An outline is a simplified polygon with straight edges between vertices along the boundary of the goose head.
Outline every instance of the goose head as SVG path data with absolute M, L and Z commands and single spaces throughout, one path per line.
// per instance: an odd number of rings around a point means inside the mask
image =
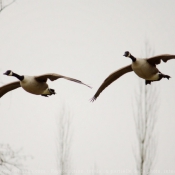
M 4 73 L 2 74 L 9 76 L 13 76 L 13 72 L 10 70 L 8 70 Z
M 129 51 L 125 51 L 124 55 L 123 56 L 131 58 L 132 62 L 135 62 L 136 60 L 136 58 L 132 55 L 131 54 Z
M 20 80 L 20 81 L 24 80 L 24 76 L 22 74 L 22 76 L 15 73 L 10 70 L 8 70 L 3 74 L 9 76 L 13 76 Z
M 125 51 L 124 55 L 122 56 L 129 57 L 131 56 L 129 55 L 131 55 L 129 51 Z

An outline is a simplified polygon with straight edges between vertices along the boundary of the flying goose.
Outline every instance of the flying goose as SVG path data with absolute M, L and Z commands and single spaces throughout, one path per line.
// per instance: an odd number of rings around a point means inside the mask
M 123 56 L 131 58 L 132 62 L 133 63 L 129 65 L 117 70 L 109 75 L 104 81 L 98 89 L 97 91 L 91 100 L 92 102 L 97 99 L 97 98 L 103 90 L 113 82 L 119 78 L 123 75 L 129 72 L 133 71 L 141 78 L 145 79 L 145 84 L 151 84 L 151 82 L 160 80 L 163 78 L 168 78 L 166 79 L 172 78 L 168 75 L 166 75 L 160 72 L 156 67 L 156 65 L 161 63 L 161 60 L 165 62 L 166 62 L 171 59 L 175 59 L 175 55 L 166 54 L 162 55 L 155 56 L 150 58 L 146 58 L 142 59 L 136 58 L 128 51 L 126 51 Z
M 85 85 L 90 88 L 92 88 L 91 87 L 85 84 L 79 80 L 72 78 L 68 77 L 53 73 L 41 75 L 39 76 L 34 76 L 22 75 L 22 76 L 15 73 L 10 70 L 7 70 L 4 74 L 4 75 L 11 76 L 13 76 L 20 80 L 5 85 L 1 87 L 0 88 L 0 98 L 5 94 L 10 91 L 15 89 L 21 87 L 26 91 L 33 94 L 38 95 L 44 96 L 47 97 L 50 95 L 55 94 L 55 90 L 49 88 L 47 83 L 46 83 L 48 78 L 49 79 L 52 81 L 56 80 L 60 78 L 63 78 L 68 80 L 73 81 L 77 83 Z

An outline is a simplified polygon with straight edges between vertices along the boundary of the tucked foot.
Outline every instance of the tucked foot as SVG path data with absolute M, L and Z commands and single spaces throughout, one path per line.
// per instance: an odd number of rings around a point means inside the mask
M 172 78 L 168 75 L 165 75 L 164 78 L 167 78 L 169 81 L 169 78 Z
M 165 78 L 167 78 L 169 81 L 169 78 L 172 78 L 168 75 L 162 74 L 160 74 L 160 79 Z
M 145 85 L 150 84 L 151 86 L 151 80 L 145 80 Z

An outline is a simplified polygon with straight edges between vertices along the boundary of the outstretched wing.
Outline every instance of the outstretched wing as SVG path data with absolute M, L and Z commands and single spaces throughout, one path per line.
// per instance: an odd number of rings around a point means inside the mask
M 161 60 L 165 62 L 166 62 L 171 59 L 175 59 L 175 55 L 165 54 L 164 55 L 160 55 L 152 57 L 147 59 L 147 62 L 151 64 L 152 65 L 156 65 L 161 63 Z
M 21 87 L 20 82 L 21 81 L 17 81 L 10 83 L 0 87 L 0 98 L 5 94 L 8 92 L 20 87 Z
M 35 79 L 38 81 L 42 82 L 46 82 L 48 78 L 49 79 L 52 81 L 56 80 L 60 78 L 63 78 L 77 83 L 82 84 L 90 88 L 92 88 L 90 86 L 86 84 L 79 80 L 72 78 L 68 77 L 53 73 L 49 74 L 46 74 L 38 76 L 35 76 Z
M 129 72 L 133 71 L 131 65 L 129 65 L 127 66 L 122 68 L 114 72 L 107 77 L 101 85 L 91 100 L 91 102 L 92 102 L 97 99 L 97 98 L 103 90 L 113 82 L 119 78 L 123 75 Z

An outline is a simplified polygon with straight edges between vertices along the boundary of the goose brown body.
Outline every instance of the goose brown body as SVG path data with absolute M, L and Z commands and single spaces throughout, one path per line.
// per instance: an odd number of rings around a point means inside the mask
M 28 92 L 36 95 L 46 94 L 50 94 L 51 93 L 47 90 L 48 88 L 48 84 L 45 82 L 40 82 L 36 81 L 34 77 L 32 76 L 26 76 L 25 74 L 24 80 L 20 81 L 20 84 L 23 89 Z

